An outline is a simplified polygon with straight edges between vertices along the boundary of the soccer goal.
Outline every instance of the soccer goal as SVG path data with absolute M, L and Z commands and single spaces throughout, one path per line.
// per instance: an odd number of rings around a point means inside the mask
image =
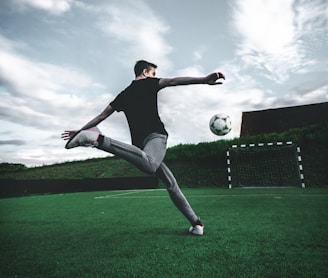
M 305 187 L 300 147 L 292 142 L 276 142 L 274 143 L 260 143 L 256 144 L 232 145 L 227 152 L 227 160 L 228 180 L 229 188 L 236 187 L 297 187 L 301 186 L 303 188 Z

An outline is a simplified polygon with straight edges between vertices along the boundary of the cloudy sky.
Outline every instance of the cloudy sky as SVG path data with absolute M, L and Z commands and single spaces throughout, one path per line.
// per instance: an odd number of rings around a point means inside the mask
M 109 155 L 96 149 L 80 148 L 69 150 L 64 149 L 65 142 L 60 139 L 61 132 L 66 129 L 78 129 L 95 116 L 134 78 L 133 67 L 137 60 L 145 59 L 158 64 L 157 77 L 200 76 L 219 70 L 227 76 L 223 86 L 211 86 L 201 85 L 167 88 L 160 93 L 160 113 L 169 133 L 169 146 L 231 138 L 239 136 L 242 111 L 248 111 L 324 102 L 328 101 L 328 0 L 178 0 L 157 1 L 147 0 L 0 0 L 0 152 L 0 162 L 20 163 L 30 166 L 36 166 Z M 98 126 L 104 134 L 125 142 L 131 141 L 123 113 L 116 113 Z M 232 119 L 233 131 L 224 137 L 212 135 L 208 127 L 209 118 L 216 113 L 227 113 Z

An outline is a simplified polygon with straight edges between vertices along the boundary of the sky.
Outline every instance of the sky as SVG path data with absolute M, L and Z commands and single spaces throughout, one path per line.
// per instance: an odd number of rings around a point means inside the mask
M 157 77 L 204 76 L 215 71 L 223 72 L 226 77 L 224 84 L 216 86 L 196 85 L 166 88 L 159 93 L 159 113 L 169 133 L 168 146 L 206 142 L 239 137 L 242 112 L 328 102 L 328 0 L 322 0 L 171 0 L 163 1 L 141 0 L 0 0 L 0 162 L 19 163 L 32 167 L 110 155 L 102 151 L 83 147 L 67 150 L 60 135 L 66 129 L 78 129 L 101 112 L 134 78 L 133 68 L 136 60 L 145 59 L 158 65 Z M 130 133 L 123 113 L 115 113 L 98 126 L 104 135 L 130 144 Z M 216 113 L 225 113 L 231 117 L 233 128 L 228 135 L 221 137 L 212 134 L 209 128 L 209 119 Z

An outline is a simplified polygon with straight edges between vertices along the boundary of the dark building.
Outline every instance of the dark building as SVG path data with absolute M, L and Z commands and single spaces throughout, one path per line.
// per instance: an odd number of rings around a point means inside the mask
M 298 106 L 254 111 L 246 112 L 242 112 L 241 137 L 249 136 L 267 133 L 278 133 L 286 131 L 292 128 L 299 128 L 314 124 L 319 124 L 328 123 L 328 102 Z

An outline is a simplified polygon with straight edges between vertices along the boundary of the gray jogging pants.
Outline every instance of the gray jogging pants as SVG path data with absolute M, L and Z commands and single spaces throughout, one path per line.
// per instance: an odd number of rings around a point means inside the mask
M 146 173 L 156 175 L 165 185 L 171 199 L 175 205 L 192 225 L 198 220 L 198 218 L 192 209 L 189 203 L 180 189 L 173 174 L 163 161 L 166 153 L 167 136 L 159 133 L 152 133 L 144 140 L 144 146 L 142 150 L 136 146 L 123 143 L 108 137 L 104 137 L 103 144 L 99 145 L 97 148 L 113 154 L 128 161 L 141 170 Z

